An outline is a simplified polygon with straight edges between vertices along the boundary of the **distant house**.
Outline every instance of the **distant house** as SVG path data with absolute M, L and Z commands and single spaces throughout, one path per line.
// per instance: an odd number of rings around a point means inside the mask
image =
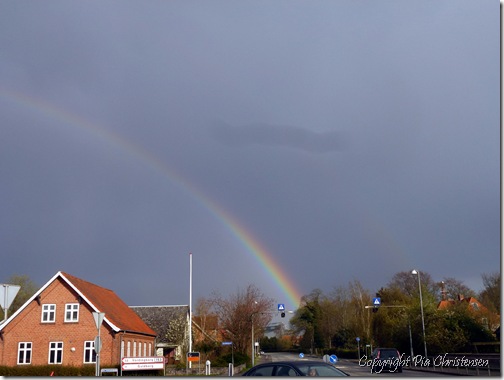
M 482 304 L 474 297 L 465 297 L 461 294 L 458 294 L 457 300 L 449 299 L 448 300 L 444 299 L 439 302 L 437 309 L 440 310 L 446 310 L 452 307 L 459 306 L 464 306 L 475 318 L 479 320 L 481 324 L 490 330 L 495 331 L 500 325 L 500 316 L 497 314 L 492 312 L 486 307 Z
M 229 334 L 219 328 L 219 323 L 217 315 L 206 315 L 204 316 L 194 316 L 192 321 L 193 325 L 193 337 L 194 345 L 205 341 L 220 343 L 228 339 L 225 337 Z
M 167 364 L 174 364 L 183 361 L 183 356 L 187 350 L 189 345 L 188 341 L 189 333 L 188 329 L 189 323 L 189 307 L 185 305 L 173 306 L 131 306 L 131 309 L 153 330 L 157 333 L 156 351 L 158 356 L 165 356 Z
M 98 333 L 93 312 L 104 313 L 104 318 L 100 330 L 102 345 L 100 356 L 100 366 L 114 366 L 120 364 L 122 356 L 150 356 L 155 354 L 156 332 L 152 329 L 112 291 L 60 271 L 56 274 L 43 286 L 20 308 L 13 315 L 0 325 L 0 365 L 8 366 L 56 364 L 78 366 L 96 363 L 96 355 L 94 351 L 95 338 Z

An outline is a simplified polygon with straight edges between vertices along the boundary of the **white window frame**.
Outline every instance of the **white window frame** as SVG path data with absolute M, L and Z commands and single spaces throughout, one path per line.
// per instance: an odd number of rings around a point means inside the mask
M 137 343 L 135 340 L 133 343 L 133 357 L 137 357 Z
M 62 364 L 63 362 L 63 342 L 59 341 L 60 342 L 49 342 L 48 364 Z M 51 360 L 52 355 L 54 358 L 52 362 Z
M 96 353 L 94 349 L 94 341 L 85 341 L 84 344 L 84 350 L 83 363 L 87 364 L 92 363 L 96 363 Z M 89 358 L 91 360 L 90 361 L 85 359 Z
M 56 320 L 56 304 L 43 304 L 42 307 L 41 322 L 44 323 L 54 323 Z
M 31 364 L 32 354 L 32 342 L 19 342 L 18 345 L 17 365 L 21 365 Z
M 78 322 L 79 320 L 79 306 L 81 306 L 77 303 L 67 303 L 69 304 L 65 304 L 65 316 L 64 321 L 67 322 Z

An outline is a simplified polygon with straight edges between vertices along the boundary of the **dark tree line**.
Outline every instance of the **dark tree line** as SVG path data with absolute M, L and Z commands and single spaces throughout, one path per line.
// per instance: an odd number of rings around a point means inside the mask
M 302 297 L 300 305 L 290 320 L 292 340 L 286 340 L 281 337 L 262 341 L 281 350 L 296 348 L 306 352 L 319 353 L 332 350 L 356 351 L 357 337 L 363 350 L 366 345 L 397 347 L 401 352 L 423 354 L 423 334 L 418 279 L 409 272 L 397 272 L 387 285 L 374 292 L 365 289 L 357 279 L 344 286 L 340 286 L 327 293 L 317 289 Z M 472 352 L 475 344 L 496 341 L 495 329 L 500 323 L 501 291 L 501 273 L 482 275 L 484 288 L 478 295 L 461 282 L 453 278 L 446 278 L 436 283 L 428 273 L 421 272 L 421 284 L 426 340 L 430 354 L 449 352 Z M 196 311 L 203 325 L 207 316 L 217 316 L 224 338 L 233 342 L 236 352 L 246 355 L 252 354 L 252 329 L 256 339 L 260 340 L 268 324 L 272 319 L 273 299 L 269 298 L 254 285 L 250 285 L 244 290 L 239 290 L 227 298 L 215 293 L 207 299 L 200 299 Z M 26 275 L 15 275 L 8 279 L 8 283 L 22 286 L 8 312 L 9 317 L 39 289 Z M 201 349 L 205 352 L 219 350 L 219 346 L 213 341 L 203 341 Z M 457 301 L 462 296 L 466 299 L 474 297 L 484 306 L 476 310 L 467 302 Z M 371 303 L 373 297 L 381 297 L 381 307 L 374 313 Z M 441 300 L 453 300 L 448 308 L 438 309 Z M 0 322 L 5 317 L 0 309 Z
M 317 289 L 302 298 L 301 305 L 291 320 L 294 332 L 302 336 L 300 343 L 301 349 L 307 352 L 324 352 L 332 350 L 356 350 L 359 337 L 361 347 L 372 346 L 396 347 L 405 353 L 424 354 L 422 316 L 418 278 L 410 272 L 398 272 L 386 286 L 373 293 L 364 289 L 358 281 L 354 281 L 327 294 Z M 458 280 L 448 277 L 439 282 L 433 281 L 430 274 L 421 272 L 420 276 L 426 339 L 429 354 L 449 352 L 474 352 L 474 344 L 496 342 L 495 330 L 500 325 L 500 273 L 483 276 L 484 290 L 478 295 Z M 375 296 L 381 298 L 381 307 L 372 308 L 371 301 Z M 483 306 L 467 301 L 477 299 Z M 442 300 L 446 301 L 443 308 L 439 305 Z

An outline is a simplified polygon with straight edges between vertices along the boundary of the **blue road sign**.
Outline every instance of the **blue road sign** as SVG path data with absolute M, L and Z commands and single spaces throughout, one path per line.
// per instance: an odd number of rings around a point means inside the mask
M 356 337 L 356 341 L 359 342 L 360 341 L 360 337 Z
M 299 356 L 300 358 L 304 358 L 304 354 L 302 353 L 300 353 Z
M 381 298 L 377 297 L 376 297 L 374 298 L 373 299 L 373 306 L 380 306 L 381 304 Z
M 278 311 L 285 311 L 285 305 L 283 304 L 278 304 Z
M 223 346 L 232 345 L 232 342 L 222 342 L 222 344 Z
M 337 356 L 333 354 L 334 355 L 331 355 L 329 359 L 332 364 L 335 364 L 338 360 Z

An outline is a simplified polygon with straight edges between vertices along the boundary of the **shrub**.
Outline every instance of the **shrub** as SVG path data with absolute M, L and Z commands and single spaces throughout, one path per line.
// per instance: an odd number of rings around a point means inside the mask
M 20 376 L 42 376 L 47 377 L 52 375 L 57 376 L 95 376 L 95 366 L 92 365 L 80 367 L 64 366 L 55 365 L 33 366 L 16 366 L 14 367 L 0 366 L 0 376 L 11 376 L 15 377 Z

